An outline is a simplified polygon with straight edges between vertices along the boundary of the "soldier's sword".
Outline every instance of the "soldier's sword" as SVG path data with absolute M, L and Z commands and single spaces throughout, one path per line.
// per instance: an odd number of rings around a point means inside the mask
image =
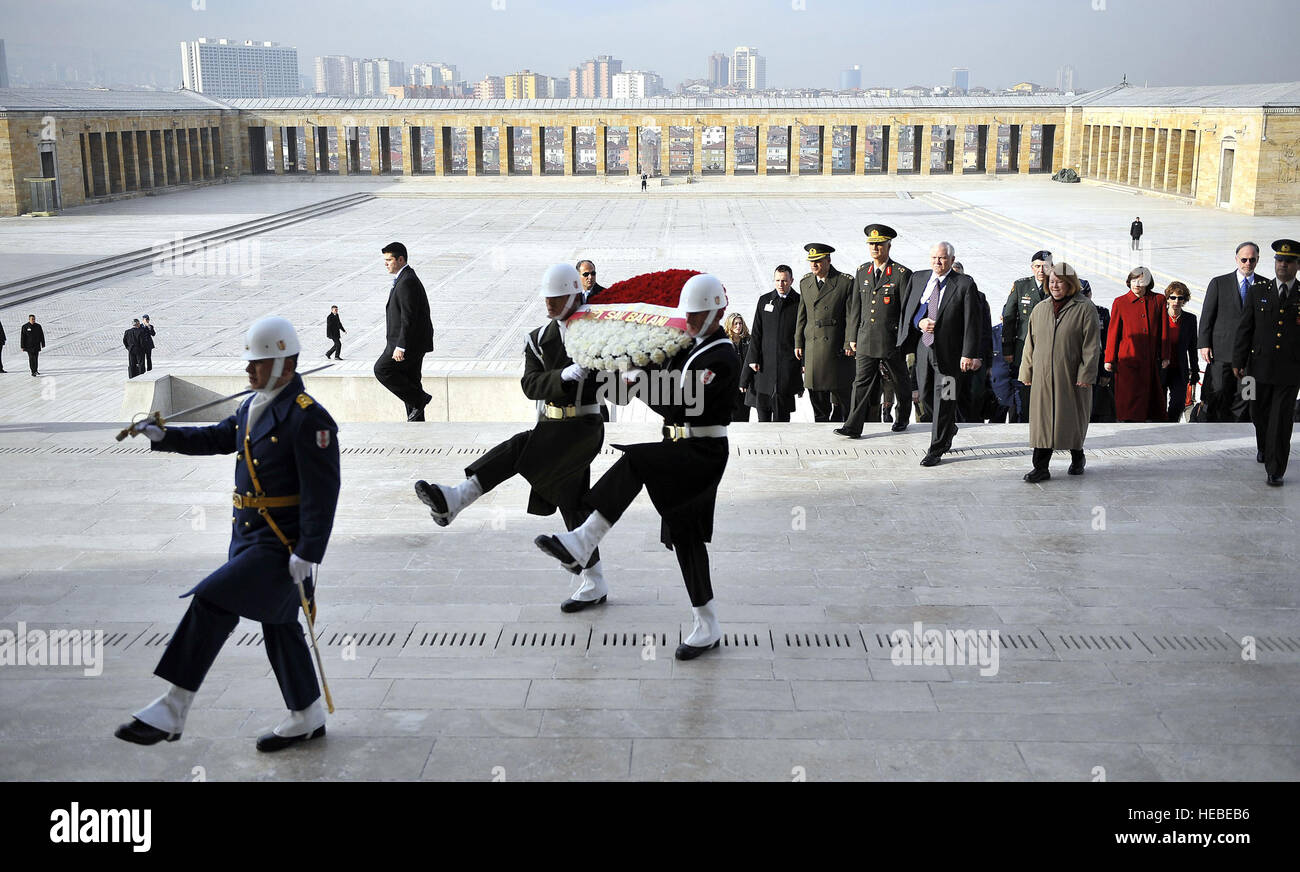
M 173 420 L 179 417 L 206 409 L 252 393 L 252 389 L 247 389 L 240 392 L 176 412 L 165 418 L 157 411 L 147 414 L 142 418 L 133 422 L 117 434 L 116 441 L 122 441 L 128 436 L 132 435 L 132 431 L 139 432 L 146 425 L 152 423 L 161 427 L 169 420 Z M 326 364 L 297 374 L 301 376 L 309 375 L 331 367 L 335 364 Z

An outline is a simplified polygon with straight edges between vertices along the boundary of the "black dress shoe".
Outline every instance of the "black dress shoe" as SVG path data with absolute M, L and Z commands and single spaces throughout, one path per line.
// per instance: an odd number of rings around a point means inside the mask
M 322 737 L 326 734 L 326 727 L 322 725 L 310 733 L 293 736 L 281 736 L 273 732 L 262 735 L 257 739 L 256 746 L 257 750 L 263 752 L 275 752 L 305 741 Z
M 1073 460 L 1068 468 L 1067 473 L 1070 475 L 1082 475 L 1086 464 L 1085 459 L 1081 457 L 1076 460 Z
M 164 740 L 171 742 L 180 739 L 181 733 L 169 733 L 145 723 L 137 718 L 133 718 L 131 722 L 118 727 L 114 734 L 117 738 L 140 745 L 152 745 Z
M 1049 480 L 1051 476 L 1049 470 L 1045 469 L 1035 469 L 1024 475 L 1023 480 L 1027 482 L 1034 483 Z
M 710 645 L 701 647 L 689 645 L 685 643 L 680 643 L 675 652 L 675 658 L 678 660 L 691 660 L 697 658 L 707 651 L 713 649 L 718 648 L 720 644 L 720 639 Z
M 861 434 L 852 432 L 843 427 L 839 428 L 835 428 L 833 432 L 838 435 L 851 439 L 858 439 L 862 438 Z
M 587 608 L 603 604 L 607 601 L 607 596 L 602 596 L 598 599 L 593 601 L 582 601 L 569 599 L 562 603 L 560 607 L 563 612 L 568 613 L 579 612 Z
M 891 412 L 888 408 L 882 409 L 882 422 L 887 423 L 892 423 L 892 416 Z
M 1267 483 L 1269 486 L 1280 487 L 1283 485 L 1283 480 L 1282 476 L 1268 474 L 1267 479 Z
M 421 407 L 410 410 L 407 415 L 407 422 L 425 422 L 424 408 Z
M 891 432 L 901 432 L 906 430 L 909 422 L 905 419 L 901 419 L 898 421 L 894 422 L 891 428 Z
M 424 479 L 416 482 L 414 489 L 419 499 L 430 508 L 432 517 L 439 526 L 447 526 L 449 522 L 447 516 L 449 509 L 440 488 L 430 485 Z
M 941 455 L 928 453 L 920 460 L 920 465 L 923 467 L 930 467 L 938 465 L 941 459 Z
M 1260 451 L 1257 451 L 1256 458 L 1256 463 L 1264 463 L 1265 459 L 1264 452 Z
M 554 535 L 538 535 L 534 541 L 538 548 L 548 555 L 556 559 L 561 563 L 574 575 L 582 573 L 583 567 Z

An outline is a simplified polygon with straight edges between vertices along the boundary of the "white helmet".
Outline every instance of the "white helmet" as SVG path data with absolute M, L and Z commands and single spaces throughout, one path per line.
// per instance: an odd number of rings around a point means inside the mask
M 575 267 L 565 262 L 548 267 L 543 276 L 539 295 L 544 298 L 562 297 L 582 292 L 579 273 Z
M 680 293 L 678 310 L 685 315 L 701 312 L 709 313 L 705 321 L 705 327 L 711 325 L 718 315 L 727 305 L 726 291 L 720 280 L 711 274 L 697 274 L 688 279 L 684 284 Z
M 255 321 L 247 331 L 243 360 L 253 360 L 289 357 L 300 353 L 300 344 L 293 325 L 285 318 L 278 316 L 266 316 Z

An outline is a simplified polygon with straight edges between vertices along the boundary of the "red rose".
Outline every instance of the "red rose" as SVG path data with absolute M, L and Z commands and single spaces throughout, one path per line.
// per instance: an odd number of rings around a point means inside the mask
M 682 287 L 689 278 L 700 273 L 694 270 L 672 269 L 639 275 L 611 285 L 592 300 L 592 304 L 601 306 L 631 303 L 644 303 L 669 308 L 677 308 Z

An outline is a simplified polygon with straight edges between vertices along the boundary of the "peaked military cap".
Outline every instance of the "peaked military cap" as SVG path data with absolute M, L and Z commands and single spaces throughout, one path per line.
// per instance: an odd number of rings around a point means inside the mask
M 867 226 L 863 229 L 869 243 L 878 243 L 887 242 L 897 237 L 897 232 L 892 228 L 883 224 L 876 223 Z
M 806 258 L 810 261 L 819 260 L 827 256 L 835 251 L 834 247 L 821 243 L 810 243 L 803 246 L 808 253 Z
M 1272 249 L 1276 254 L 1277 258 L 1293 260 L 1300 258 L 1300 242 L 1289 239 L 1281 239 L 1272 243 Z
M 1031 263 L 1037 261 L 1043 261 L 1048 263 L 1052 262 L 1052 255 L 1050 251 L 1042 250 L 1038 250 L 1031 258 Z

